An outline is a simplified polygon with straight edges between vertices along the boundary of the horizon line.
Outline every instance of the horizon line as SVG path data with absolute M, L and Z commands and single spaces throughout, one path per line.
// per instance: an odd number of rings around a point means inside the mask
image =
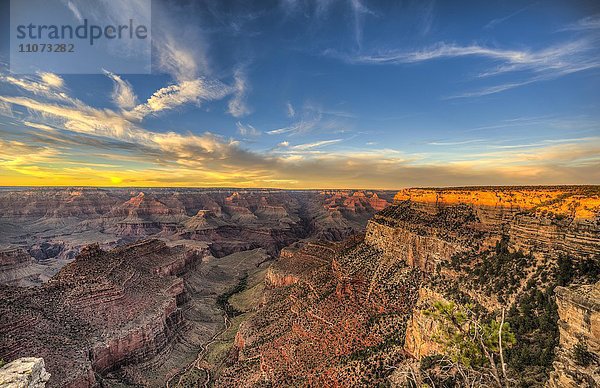
M 347 188 L 340 187 L 336 188 L 326 187 L 302 188 L 259 187 L 212 186 L 104 186 L 82 185 L 42 185 L 38 186 L 26 185 L 0 185 L 0 189 L 22 188 L 47 189 L 65 189 L 69 188 L 78 189 L 121 189 L 125 190 L 130 189 L 181 189 L 212 190 L 216 189 L 225 190 L 267 190 L 290 191 L 313 191 L 334 190 L 338 191 L 349 190 L 359 191 L 359 190 L 382 191 L 396 191 L 408 189 L 460 189 L 483 188 L 558 188 L 579 187 L 600 188 L 600 184 L 537 184 L 525 185 L 521 184 L 509 185 L 500 185 L 460 185 L 454 186 L 450 185 L 430 186 L 408 186 L 396 188 Z

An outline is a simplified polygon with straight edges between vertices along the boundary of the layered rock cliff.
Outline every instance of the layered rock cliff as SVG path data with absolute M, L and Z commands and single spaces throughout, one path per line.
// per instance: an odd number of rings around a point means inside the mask
M 33 353 L 47 359 L 52 385 L 84 386 L 110 380 L 158 387 L 168 381 L 185 381 L 191 373 L 195 383 L 209 380 L 217 386 L 267 385 L 358 386 L 396 383 L 399 374 L 416 373 L 445 351 L 435 335 L 437 325 L 426 312 L 438 300 L 467 306 L 482 319 L 491 319 L 504 312 L 517 341 L 506 350 L 507 365 L 516 385 L 543 386 L 554 366 L 551 384 L 596 382 L 594 372 L 597 348 L 595 288 L 558 288 L 554 299 L 554 287 L 595 282 L 600 274 L 600 205 L 598 187 L 554 187 L 550 188 L 490 188 L 408 189 L 396 194 L 396 203 L 378 212 L 368 223 L 366 233 L 337 243 L 315 242 L 319 237 L 337 241 L 355 232 L 382 201 L 371 192 L 275 193 L 238 191 L 193 193 L 121 192 L 117 207 L 102 208 L 101 224 L 110 229 L 127 219 L 144 224 L 143 233 L 155 233 L 164 241 L 145 241 L 106 252 L 98 245 L 90 246 L 48 283 L 37 289 L 0 287 L 0 357 L 10 360 Z M 215 303 L 219 294 L 219 304 L 230 314 L 224 334 L 232 339 L 209 360 L 201 359 L 224 321 Z M 235 292 L 246 287 L 246 279 L 260 273 L 264 282 L 236 300 Z M 256 301 L 251 309 L 236 310 L 244 297 Z M 18 267 L 24 261 L 8 258 L 6 264 Z M 69 207 L 61 209 L 75 218 L 81 216 Z M 268 254 L 279 257 L 268 270 Z M 99 226 L 87 223 L 86 233 Z M 22 214 L 41 214 L 32 208 Z M 560 330 L 561 343 L 555 355 Z M 26 335 L 36 339 L 28 344 Z
M 338 240 L 363 230 L 367 220 L 393 196 L 393 192 L 368 192 L 363 195 L 344 194 L 343 199 L 339 192 L 320 193 L 312 191 L 197 189 L 101 189 L 41 188 L 0 191 L 0 250 L 19 248 L 33 257 L 38 265 L 29 266 L 27 272 L 22 269 L 4 277 L 8 283 L 27 277 L 26 285 L 41 284 L 74 258 L 82 247 L 92 242 L 98 242 L 105 250 L 150 237 L 170 241 L 185 240 L 205 242 L 211 247 L 212 254 L 219 257 L 247 249 L 264 248 L 276 256 L 280 249 L 300 239 L 308 238 Z M 323 204 L 337 203 L 335 212 L 328 210 Z
M 148 359 L 165 349 L 183 328 L 182 314 L 178 307 L 184 300 L 183 280 L 178 277 L 186 268 L 193 265 L 206 255 L 208 250 L 189 249 L 184 246 L 170 248 L 160 241 L 152 240 L 107 252 L 101 250 L 97 244 L 86 247 L 76 259 L 40 288 L 4 287 L 0 289 L 0 358 L 10 360 L 30 354 L 43 357 L 52 376 L 49 383 L 53 386 L 93 386 L 97 384 L 96 374 L 103 375 L 122 366 Z
M 437 324 L 427 312 L 438 302 L 451 302 L 467 306 L 482 319 L 490 319 L 504 312 L 516 338 L 516 344 L 505 349 L 507 367 L 515 385 L 542 386 L 552 369 L 553 349 L 558 340 L 556 306 L 552 294 L 556 285 L 589 280 L 599 275 L 600 237 L 598 187 L 563 187 L 559 188 L 499 188 L 411 189 L 398 193 L 395 204 L 379 212 L 369 221 L 363 242 L 357 239 L 337 246 L 312 246 L 284 249 L 279 259 L 267 272 L 262 305 L 253 317 L 240 325 L 232 352 L 235 363 L 218 371 L 217 386 L 226 386 L 248 381 L 257 384 L 359 385 L 398 382 L 398 374 L 420 373 L 412 360 L 433 359 L 445 351 L 436 334 Z M 563 292 L 558 288 L 559 313 L 563 314 L 560 300 Z M 391 326 L 398 335 L 385 335 Z
M 9 249 L 0 251 L 0 283 L 7 284 L 13 284 L 17 285 L 30 278 L 35 277 L 38 272 L 35 267 L 35 262 L 28 253 L 16 247 L 15 249 Z
M 600 282 L 593 285 L 581 285 L 569 287 L 557 287 L 556 292 L 556 298 L 558 307 L 560 340 L 554 365 L 554 370 L 549 379 L 548 386 L 554 388 L 596 387 L 600 385 Z
M 433 213 L 438 213 L 439 209 L 455 206 L 466 206 L 471 208 L 481 228 L 495 234 L 507 234 L 510 238 L 512 249 L 556 256 L 564 254 L 579 258 L 592 257 L 598 254 L 600 249 L 600 189 L 596 186 L 582 187 L 544 187 L 534 188 L 522 187 L 426 189 L 407 189 L 399 192 L 395 197 L 396 201 L 409 201 L 417 207 Z

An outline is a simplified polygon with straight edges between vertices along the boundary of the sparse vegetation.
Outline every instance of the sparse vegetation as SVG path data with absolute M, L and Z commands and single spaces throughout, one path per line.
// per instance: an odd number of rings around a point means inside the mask
M 516 340 L 514 346 L 506 350 L 506 362 L 513 375 L 519 378 L 513 385 L 523 387 L 544 386 L 554 360 L 554 350 L 559 340 L 558 323 L 558 313 L 554 295 L 555 286 L 567 286 L 574 283 L 586 284 L 595 283 L 600 277 L 600 259 L 575 260 L 563 255 L 556 259 L 548 258 L 542 263 L 537 263 L 534 256 L 517 251 L 511 251 L 508 237 L 504 236 L 496 245 L 495 249 L 491 251 L 456 254 L 447 264 L 449 268 L 457 272 L 458 278 L 451 283 L 442 277 L 435 282 L 437 288 L 447 297 L 461 304 L 472 303 L 464 289 L 480 290 L 484 296 L 495 297 L 501 304 L 511 303 L 506 319 L 510 324 Z M 473 308 L 479 318 L 485 317 L 485 310 L 478 306 Z M 440 386 L 448 386 L 446 382 Z
M 426 310 L 425 314 L 433 318 L 437 325 L 435 336 L 436 340 L 444 346 L 444 356 L 429 358 L 421 368 L 431 381 L 437 380 L 443 386 L 452 386 L 455 382 L 459 385 L 470 386 L 477 381 L 492 386 L 503 387 L 508 386 L 511 381 L 507 373 L 507 369 L 504 359 L 504 351 L 515 344 L 515 337 L 508 323 L 504 321 L 504 311 L 500 321 L 493 319 L 487 322 L 481 322 L 469 307 L 458 305 L 452 302 L 439 302 L 434 303 L 433 308 Z M 436 370 L 430 375 L 429 370 Z
M 537 288 L 534 280 L 530 280 L 524 293 L 510 309 L 507 318 L 514 330 L 517 341 L 516 345 L 506 353 L 509 365 L 520 377 L 518 386 L 535 386 L 546 380 L 554 358 L 554 349 L 558 342 L 558 329 L 557 325 L 558 315 L 556 304 L 554 298 L 553 287 L 542 289 Z
M 232 288 L 226 292 L 218 296 L 217 301 L 217 305 L 226 313 L 228 317 L 234 317 L 241 314 L 242 312 L 237 310 L 236 308 L 229 303 L 229 298 L 232 296 L 245 290 L 247 286 L 248 274 L 244 274 L 239 280 L 237 284 Z
M 520 377 L 518 385 L 523 387 L 536 386 L 542 385 L 547 378 L 554 359 L 554 349 L 558 344 L 559 336 L 557 323 L 558 319 L 558 313 L 554 295 L 555 286 L 566 286 L 574 282 L 593 283 L 597 281 L 600 273 L 600 266 L 598 260 L 590 259 L 576 262 L 567 257 L 560 256 L 552 268 L 541 269 L 527 284 L 522 295 L 518 297 L 508 314 L 508 319 L 515 332 L 517 343 L 507 354 L 510 367 L 516 371 Z
M 588 351 L 587 344 L 580 341 L 574 346 L 573 353 L 575 363 L 583 367 L 587 367 L 593 364 L 597 364 L 598 362 L 596 355 L 593 353 Z

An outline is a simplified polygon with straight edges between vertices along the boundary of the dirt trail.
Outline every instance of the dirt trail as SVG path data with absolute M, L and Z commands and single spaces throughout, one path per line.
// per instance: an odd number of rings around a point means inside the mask
M 213 335 L 210 340 L 202 345 L 199 352 L 197 357 L 194 361 L 189 364 L 181 371 L 174 375 L 168 380 L 166 384 L 166 388 L 172 388 L 181 386 L 182 380 L 185 375 L 192 369 L 195 368 L 199 370 L 204 372 L 207 376 L 203 385 L 205 387 L 209 387 L 211 377 L 209 369 L 201 367 L 200 365 L 207 353 L 209 348 L 217 339 L 220 336 L 231 327 L 231 322 L 226 313 L 224 311 L 223 315 L 224 321 L 224 328 Z M 178 378 L 178 380 L 176 384 L 171 383 Z

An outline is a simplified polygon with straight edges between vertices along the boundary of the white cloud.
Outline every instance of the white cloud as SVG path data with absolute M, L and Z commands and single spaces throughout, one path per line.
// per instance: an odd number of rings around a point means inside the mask
M 243 136 L 250 136 L 254 137 L 259 136 L 261 135 L 261 131 L 257 130 L 256 128 L 249 124 L 242 124 L 239 120 L 236 124 L 239 133 Z
M 181 105 L 189 103 L 194 103 L 199 104 L 203 101 L 208 101 L 221 99 L 231 92 L 231 88 L 218 81 L 210 81 L 200 78 L 192 81 L 186 81 L 159 89 L 143 104 L 138 105 L 130 113 L 135 117 L 142 118 L 149 114 L 173 109 Z
M 246 103 L 246 99 L 249 87 L 246 76 L 244 71 L 240 69 L 236 69 L 234 76 L 234 89 L 233 98 L 229 102 L 228 107 L 228 111 L 232 116 L 237 117 L 241 117 L 246 115 L 250 113 L 250 110 Z
M 471 139 L 473 140 L 455 141 L 436 141 L 427 143 L 428 145 L 441 146 L 446 146 L 463 145 L 467 144 L 483 142 L 485 140 L 481 139 Z
M 169 36 L 165 36 L 155 41 L 155 46 L 157 46 L 158 58 L 159 62 L 158 63 L 160 69 L 165 71 L 170 74 L 179 81 L 190 81 L 197 77 L 199 72 L 198 65 L 198 60 L 192 51 L 188 50 L 180 45 L 178 40 Z
M 45 72 L 43 72 L 39 74 L 42 81 L 51 88 L 57 89 L 61 89 L 64 85 L 64 80 L 59 76 L 53 73 Z
M 600 13 L 595 15 L 589 16 L 581 19 L 574 23 L 568 25 L 559 31 L 581 31 L 595 29 L 600 29 Z
M 314 128 L 317 122 L 318 121 L 313 120 L 309 121 L 302 121 L 298 122 L 286 127 L 284 127 L 266 132 L 271 135 L 287 134 L 294 133 L 300 133 L 308 131 Z
M 11 106 L 9 103 L 0 101 L 0 116 L 9 117 L 13 117 L 13 114 Z
M 484 26 L 484 29 L 492 29 L 498 25 L 516 16 L 525 11 L 537 3 L 532 3 L 515 11 L 503 17 L 493 19 Z
M 526 62 L 530 55 L 528 52 L 513 50 L 505 50 L 485 47 L 477 45 L 462 46 L 454 44 L 440 43 L 435 45 L 421 50 L 413 51 L 403 51 L 393 50 L 376 54 L 355 56 L 346 58 L 351 62 L 357 63 L 388 64 L 414 63 L 444 58 L 453 58 L 467 56 L 479 56 L 511 62 Z
M 49 131 L 52 132 L 56 131 L 56 129 L 45 124 L 40 123 L 36 123 L 28 121 L 23 121 L 23 124 L 27 125 L 27 126 L 45 131 Z
M 124 80 L 119 76 L 110 72 L 106 72 L 107 76 L 114 81 L 114 86 L 112 94 L 112 98 L 115 103 L 119 108 L 124 109 L 131 109 L 137 105 L 137 97 L 130 83 Z
M 359 0 L 350 0 L 350 6 L 352 11 L 354 22 L 354 35 L 355 41 L 358 47 L 361 47 L 362 43 L 363 32 L 364 16 L 367 15 L 373 15 L 374 13 L 370 10 Z
M 351 63 L 378 64 L 402 64 L 417 63 L 435 60 L 465 57 L 478 57 L 500 62 L 497 66 L 478 74 L 479 78 L 490 77 L 506 73 L 520 73 L 521 80 L 490 86 L 480 90 L 458 94 L 448 98 L 463 97 L 476 97 L 500 92 L 536 82 L 555 79 L 570 74 L 600 67 L 600 58 L 598 54 L 599 37 L 589 37 L 558 44 L 539 50 L 524 49 L 520 50 L 512 50 L 488 47 L 475 44 L 464 46 L 454 44 L 440 43 L 417 51 L 404 51 L 394 50 L 367 55 L 351 56 L 341 56 L 341 58 Z M 332 55 L 340 57 L 340 55 L 332 51 L 326 51 L 325 55 Z
M 0 81 L 7 83 L 20 88 L 30 93 L 50 99 L 72 102 L 77 101 L 74 99 L 69 97 L 62 89 L 63 83 L 60 77 L 51 73 L 41 73 L 36 76 L 37 77 L 29 76 L 18 77 L 10 75 L 0 75 Z
M 291 118 L 295 117 L 296 113 L 294 108 L 292 104 L 289 102 L 286 103 L 287 115 L 290 119 Z
M 290 149 L 297 150 L 307 150 L 317 148 L 334 144 L 341 142 L 344 139 L 335 139 L 331 140 L 327 140 L 319 141 L 311 143 L 299 144 L 300 145 L 291 146 Z
M 83 22 L 83 18 L 77 6 L 71 1 L 67 1 L 66 3 L 68 8 L 72 12 L 75 17 L 79 22 Z
M 474 91 L 461 93 L 446 97 L 444 99 L 466 98 L 473 97 L 479 97 L 497 93 L 512 89 L 518 87 L 533 83 L 536 80 L 528 80 L 528 81 L 508 83 L 493 86 Z

